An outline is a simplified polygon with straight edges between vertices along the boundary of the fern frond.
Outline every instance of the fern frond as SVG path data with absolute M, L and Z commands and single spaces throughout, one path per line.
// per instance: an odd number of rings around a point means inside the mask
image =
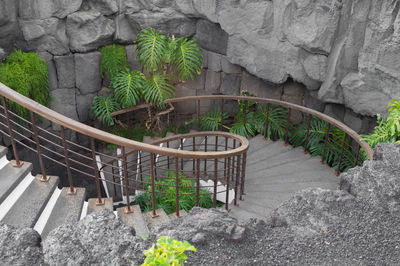
M 202 66 L 202 58 L 201 49 L 199 45 L 192 39 L 188 39 L 187 37 L 182 37 L 174 41 L 171 48 L 175 50 L 173 50 L 171 56 L 171 62 L 178 72 L 179 80 L 185 81 L 189 79 L 193 79 L 201 72 Z
M 145 79 L 143 86 L 143 95 L 147 102 L 160 106 L 164 105 L 164 100 L 174 97 L 175 93 L 175 88 L 170 81 L 170 76 L 158 73 L 154 73 L 154 74 Z
M 112 117 L 111 118 L 111 113 L 116 111 L 120 109 L 118 104 L 113 98 L 109 97 L 105 98 L 102 96 L 95 96 L 94 99 L 92 106 L 92 110 L 94 115 L 100 122 L 102 124 L 106 126 L 110 126 L 114 125 L 114 121 Z
M 147 28 L 149 29 L 144 29 L 138 34 L 137 39 L 137 47 L 139 63 L 147 70 L 151 72 L 156 71 L 160 69 L 166 52 L 168 51 L 169 45 L 169 38 L 161 34 L 161 31 L 154 30 L 153 28 Z
M 136 105 L 140 98 L 142 94 L 142 89 L 144 85 L 144 76 L 142 73 L 134 71 L 124 70 L 116 75 L 111 81 L 111 85 L 114 89 L 114 93 L 116 100 L 120 103 L 122 108 L 128 108 Z

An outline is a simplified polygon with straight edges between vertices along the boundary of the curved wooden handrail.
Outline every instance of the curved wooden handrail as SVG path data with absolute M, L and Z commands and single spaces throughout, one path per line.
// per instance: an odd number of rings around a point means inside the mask
M 242 143 L 240 147 L 234 150 L 226 151 L 209 152 L 193 151 L 179 150 L 170 148 L 160 147 L 140 142 L 117 136 L 99 129 L 95 128 L 74 120 L 52 110 L 42 105 L 27 97 L 20 94 L 1 83 L 0 84 L 0 95 L 22 106 L 46 119 L 64 127 L 105 142 L 132 149 L 162 155 L 191 159 L 195 158 L 198 159 L 221 158 L 229 157 L 246 151 L 248 147 L 248 141 L 244 138 L 238 136 L 238 140 Z

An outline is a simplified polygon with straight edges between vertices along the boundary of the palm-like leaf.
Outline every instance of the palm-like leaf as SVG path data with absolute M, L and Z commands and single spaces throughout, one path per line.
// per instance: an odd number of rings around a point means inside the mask
M 228 114 L 224 111 L 223 118 L 221 111 L 219 107 L 217 107 L 212 110 L 201 115 L 200 118 L 200 127 L 202 130 L 209 131 L 217 131 L 219 128 L 219 126 L 224 125 L 227 118 L 228 118 Z M 198 123 L 198 119 L 194 118 L 186 123 L 187 124 L 193 124 Z
M 114 125 L 114 121 L 112 117 L 111 118 L 111 113 L 116 111 L 119 110 L 119 106 L 117 102 L 116 103 L 114 99 L 110 97 L 105 98 L 101 96 L 96 96 L 94 99 L 93 103 L 92 108 L 94 114 L 102 124 L 106 126 L 110 126 Z
M 150 28 L 148 29 L 144 29 L 138 34 L 137 39 L 137 47 L 139 62 L 145 69 L 152 72 L 153 71 L 159 70 L 162 64 L 164 57 L 168 50 L 169 46 L 169 38 L 166 36 L 161 34 L 161 32 Z
M 286 133 L 287 119 L 288 112 L 287 108 L 276 105 L 271 104 L 268 114 L 268 128 L 266 134 L 265 129 L 267 118 L 267 106 L 268 105 L 264 104 L 259 106 L 256 113 L 255 126 L 258 132 L 259 132 L 265 136 L 269 139 L 283 139 Z
M 170 76 L 162 74 L 156 73 L 147 78 L 144 82 L 143 87 L 143 95 L 147 102 L 160 106 L 164 105 L 164 100 L 174 97 L 175 93 L 175 87 L 171 84 L 170 80 Z
M 144 85 L 144 76 L 142 73 L 134 71 L 125 70 L 117 74 L 112 80 L 111 85 L 114 89 L 115 99 L 121 104 L 122 108 L 128 108 L 136 105 L 140 98 L 142 94 L 142 89 Z
M 174 49 L 171 55 L 171 62 L 178 72 L 179 79 L 184 81 L 189 79 L 193 79 L 201 72 L 202 64 L 202 58 L 201 49 L 199 45 L 192 39 L 188 39 L 187 37 L 183 37 L 176 40 L 171 48 Z
M 255 135 L 257 131 L 255 126 L 257 121 L 256 117 L 254 112 L 247 111 L 246 114 L 243 113 L 243 111 L 239 111 L 236 115 L 236 121 L 231 127 L 229 131 L 234 134 L 240 135 L 249 138 L 247 137 L 253 136 Z M 244 120 L 244 115 L 247 115 L 246 116 L 246 120 Z

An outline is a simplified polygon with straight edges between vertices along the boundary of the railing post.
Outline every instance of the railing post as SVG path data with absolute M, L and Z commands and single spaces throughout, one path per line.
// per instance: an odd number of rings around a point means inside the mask
M 234 204 L 236 206 L 238 206 L 237 202 L 238 196 L 239 181 L 240 175 L 240 167 L 241 155 L 238 155 L 236 161 L 236 172 L 235 189 L 234 188 L 235 193 Z
M 310 114 L 308 115 L 307 124 L 307 129 L 306 138 L 304 144 L 304 153 L 307 153 L 307 148 L 309 137 L 311 122 L 312 115 Z
M 197 117 L 198 129 L 200 129 L 200 100 L 197 100 Z
M 324 163 L 325 156 L 328 140 L 330 132 L 331 124 L 328 123 L 328 126 L 325 137 L 324 146 L 322 156 L 321 163 Z
M 270 104 L 268 102 L 267 107 L 266 116 L 265 131 L 264 138 L 267 139 L 268 135 L 269 119 L 270 108 Z
M 347 135 L 345 132 L 343 139 L 341 150 L 340 156 L 339 159 L 339 163 L 338 167 L 336 171 L 336 172 L 337 177 L 340 173 L 340 170 L 342 162 L 344 152 L 345 144 Z
M 182 151 L 183 149 L 183 143 L 184 145 L 183 140 L 181 137 L 180 142 L 180 146 Z M 185 159 L 181 158 L 181 170 L 183 171 L 184 160 Z
M 170 168 L 170 158 L 171 157 L 167 156 L 167 165 L 168 171 Z M 167 143 L 167 148 L 169 148 L 169 140 Z
M 93 164 L 94 174 L 96 182 L 96 186 L 98 198 L 96 202 L 96 205 L 104 205 L 105 203 L 102 198 L 100 184 L 99 175 L 99 171 L 98 171 L 96 158 L 95 145 L 94 139 L 92 136 L 90 139 Z
M 217 194 L 218 177 L 218 159 L 214 159 L 214 186 L 213 203 L 213 207 L 216 208 Z
M 70 163 L 69 158 L 67 146 L 65 135 L 65 130 L 63 126 L 61 126 L 61 135 L 63 147 L 64 152 L 65 162 L 67 170 L 67 174 L 70 188 L 68 194 L 69 194 L 71 195 L 76 194 L 76 190 L 73 185 L 72 176 L 70 167 Z
M 177 113 L 176 108 L 177 104 L 173 104 L 174 108 L 173 118 L 174 120 L 174 134 L 177 134 Z
M 245 99 L 244 103 L 244 107 L 243 114 L 244 115 L 243 120 L 243 125 L 245 129 L 247 135 L 248 134 L 249 134 L 246 126 L 247 120 L 247 107 L 248 103 Z
M 192 151 L 195 151 L 196 150 L 195 145 L 195 137 L 193 137 L 192 142 Z M 193 164 L 192 173 L 194 176 L 195 172 L 195 166 L 196 168 L 195 164 L 195 160 L 193 157 Z
M 15 161 L 16 162 L 12 164 L 14 168 L 15 167 L 20 168 L 23 164 L 23 163 L 19 158 L 17 149 L 15 141 L 14 134 L 12 128 L 11 121 L 10 123 L 9 113 L 6 101 L 4 96 L 2 96 L 2 101 L 7 124 L 10 138 L 10 140 L 13 150 Z
M 220 129 L 222 132 L 223 128 L 224 114 L 224 99 L 221 99 L 221 122 Z
M 176 204 L 176 216 L 179 217 L 180 217 L 179 210 L 180 206 L 179 208 L 179 173 L 178 164 L 179 160 L 177 156 L 175 159 L 175 191 L 176 200 L 175 198 Z
M 199 206 L 200 192 L 200 159 L 197 159 L 196 174 L 196 206 Z
M 287 123 L 285 135 L 285 145 L 288 145 L 288 138 L 289 132 L 290 122 L 291 112 L 291 108 L 288 108 L 288 112 Z
M 127 202 L 127 206 L 124 211 L 126 213 L 132 213 L 133 211 L 131 208 L 130 204 L 129 191 L 128 171 L 127 168 L 127 158 L 125 148 L 124 146 L 121 147 L 123 158 L 123 166 L 125 189 L 126 198 Z
M 34 132 L 34 137 L 36 144 L 37 152 L 40 166 L 41 170 L 41 174 L 40 181 L 45 182 L 47 182 L 49 179 L 46 174 L 42 156 L 40 144 L 38 134 L 35 116 L 34 115 L 32 111 L 30 111 L 30 115 L 32 124 L 33 134 Z
M 204 174 L 207 175 L 207 159 L 204 159 Z M 207 152 L 208 144 L 208 136 L 205 136 L 205 152 Z
M 215 151 L 218 151 L 218 136 L 215 136 Z
M 235 157 L 232 157 L 232 172 L 231 176 L 233 182 L 234 179 L 235 165 Z M 233 149 L 237 148 L 236 147 L 236 139 L 234 139 L 233 142 Z
M 152 214 L 151 214 L 153 218 L 158 216 L 158 215 L 156 211 L 155 186 L 154 169 L 154 154 L 152 153 L 150 153 L 150 170 L 151 184 L 151 188 L 152 206 Z
M 247 157 L 247 153 L 246 151 L 243 155 L 242 160 L 241 177 L 240 194 L 240 200 L 244 201 L 243 196 L 245 193 L 244 194 L 245 179 L 246 163 Z
M 226 187 L 227 187 L 226 191 L 225 208 L 227 210 L 229 210 L 229 198 L 230 182 L 230 177 L 226 175 L 226 180 L 227 184 Z M 227 164 L 227 170 L 224 170 L 226 171 L 224 172 L 229 174 L 230 170 L 228 169 L 230 169 L 230 165 L 231 159 L 232 158 L 228 157 L 227 162 L 228 166 Z
M 114 195 L 113 199 L 115 200 L 117 197 L 117 192 L 116 192 L 117 190 L 115 182 L 116 182 L 115 177 L 114 162 L 114 160 L 111 164 L 111 169 L 113 181 L 113 187 Z M 120 183 L 120 180 L 119 181 Z

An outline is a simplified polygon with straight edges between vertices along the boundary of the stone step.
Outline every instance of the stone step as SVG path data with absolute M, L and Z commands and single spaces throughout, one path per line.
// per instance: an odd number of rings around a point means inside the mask
M 256 151 L 264 148 L 270 144 L 274 142 L 270 140 L 266 140 L 263 135 L 257 135 L 257 136 L 249 140 L 249 147 L 248 154 L 256 152 Z
M 87 215 L 91 214 L 91 213 L 105 209 L 107 209 L 111 211 L 113 211 L 113 199 L 111 198 L 102 198 L 102 202 L 103 200 L 104 204 L 100 205 L 97 204 L 98 198 L 91 198 L 87 200 L 89 201 L 88 202 Z
M 61 225 L 66 223 L 70 223 L 79 221 L 80 217 L 86 194 L 85 188 L 76 188 L 76 194 L 68 195 L 69 189 L 70 188 L 66 187 L 61 190 L 61 194 L 59 196 L 51 213 L 41 234 L 43 240 L 47 236 L 50 231 Z
M 143 238 L 147 237 L 149 234 L 149 230 L 146 222 L 139 205 L 134 205 L 130 207 L 132 208 L 133 212 L 129 213 L 125 213 L 125 207 L 118 208 L 117 211 L 118 216 L 121 221 L 128 226 L 134 228 L 135 232 L 136 235 Z
M 279 140 L 268 144 L 266 147 L 253 152 L 247 154 L 247 158 L 248 164 L 261 162 L 265 161 L 269 158 L 271 158 L 284 152 L 289 151 L 293 149 L 293 147 L 289 145 L 286 146 L 283 141 Z
M 0 158 L 6 155 L 8 151 L 8 149 L 6 147 L 2 146 L 0 146 Z
M 0 170 L 0 205 L 7 197 L 21 181 L 32 169 L 32 164 L 28 162 L 23 162 L 23 165 L 20 167 L 13 167 L 13 163 L 15 163 L 15 161 L 11 161 L 1 169 Z
M 171 220 L 174 219 L 180 218 L 186 216 L 187 214 L 188 213 L 184 210 L 179 210 L 179 215 L 181 216 L 177 217 L 175 212 L 168 215 L 168 216 Z
M 311 156 L 307 154 L 304 154 L 303 148 L 297 147 L 298 148 L 291 149 L 283 152 L 272 157 L 269 157 L 268 160 L 254 162 L 254 160 L 250 161 L 247 163 L 247 167 L 252 168 L 250 169 L 254 170 L 257 168 L 262 169 L 266 169 L 289 163 L 293 163 L 294 162 L 299 163 L 306 160 L 311 158 Z M 268 151 L 268 148 L 264 148 L 266 149 L 266 155 Z
M 156 212 L 158 216 L 154 217 L 152 217 L 152 212 L 143 213 L 145 214 L 143 216 L 146 222 L 149 229 L 152 230 L 154 227 L 170 220 L 170 219 L 166 213 L 165 213 L 164 209 L 160 208 L 161 209 L 157 209 Z
M 47 182 L 40 182 L 40 176 L 36 176 L 35 178 L 17 200 L 1 221 L 5 223 L 13 226 L 22 228 L 27 227 L 33 228 L 43 210 L 59 182 L 59 178 L 55 176 L 51 176 Z

